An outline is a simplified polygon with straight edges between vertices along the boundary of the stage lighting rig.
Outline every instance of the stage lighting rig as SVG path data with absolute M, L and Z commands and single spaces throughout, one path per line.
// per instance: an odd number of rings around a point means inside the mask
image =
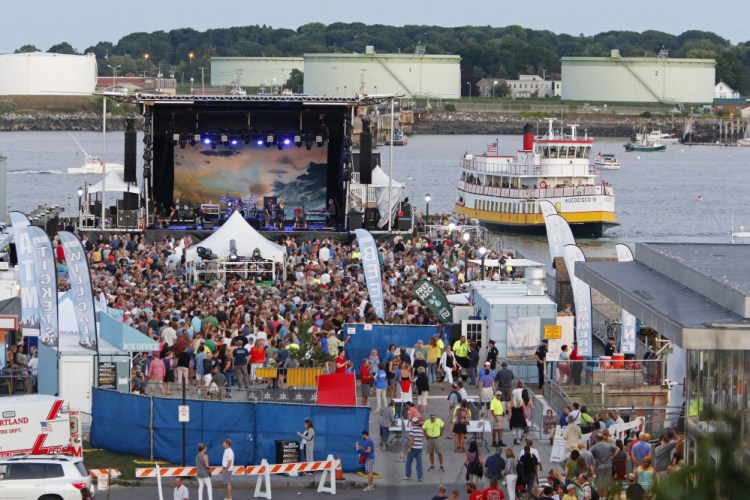
M 298 133 L 294 135 L 294 142 L 295 146 L 300 147 L 302 146 L 303 139 L 301 134 L 299 133 Z
M 262 257 L 260 249 L 256 247 L 253 251 L 252 254 L 252 258 L 254 261 L 258 261 L 262 260 Z
M 222 145 L 227 146 L 229 145 L 229 139 L 227 134 L 226 133 L 222 133 L 220 136 L 220 141 Z
M 172 141 L 173 145 L 177 145 L 180 139 L 180 134 L 178 133 L 173 133 L 172 136 Z
M 265 143 L 266 147 L 270 147 L 273 143 L 274 145 L 274 134 L 272 133 L 270 133 L 266 135 Z

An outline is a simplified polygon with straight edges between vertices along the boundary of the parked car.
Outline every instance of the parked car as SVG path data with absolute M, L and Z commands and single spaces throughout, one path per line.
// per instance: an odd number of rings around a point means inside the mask
M 81 491 L 85 486 L 94 494 L 92 480 L 81 458 L 65 455 L 19 455 L 15 456 L 0 458 L 0 498 L 10 500 L 81 500 Z

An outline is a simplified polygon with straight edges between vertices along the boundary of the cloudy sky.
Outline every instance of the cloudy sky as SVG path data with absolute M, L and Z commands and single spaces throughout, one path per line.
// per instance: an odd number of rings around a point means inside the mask
M 362 22 L 367 24 L 460 26 L 467 25 L 489 25 L 497 27 L 515 24 L 534 29 L 545 29 L 558 33 L 590 35 L 611 30 L 627 30 L 640 32 L 651 29 L 677 34 L 690 30 L 710 31 L 729 39 L 734 44 L 750 40 L 750 33 L 747 29 L 748 0 L 657 0 L 632 0 L 617 2 L 613 0 L 538 0 L 531 2 L 500 0 L 476 0 L 470 3 L 451 0 L 387 0 L 354 2 L 341 0 L 284 0 L 280 2 L 262 2 L 255 0 L 236 0 L 232 2 L 185 0 L 167 2 L 163 0 L 128 0 L 121 2 L 94 0 L 25 0 L 12 9 L 5 9 L 0 37 L 0 53 L 10 52 L 26 44 L 32 44 L 43 50 L 64 40 L 80 51 L 101 41 L 117 42 L 121 37 L 133 32 L 149 32 L 189 27 L 199 30 L 256 24 L 295 29 L 308 22 Z

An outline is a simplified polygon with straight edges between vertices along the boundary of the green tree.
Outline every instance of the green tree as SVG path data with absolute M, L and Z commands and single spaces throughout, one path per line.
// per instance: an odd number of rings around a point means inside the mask
M 719 413 L 707 408 L 701 416 L 701 420 L 713 422 L 716 428 L 711 432 L 704 435 L 699 441 L 697 447 L 697 460 L 695 465 L 685 466 L 677 472 L 670 475 L 667 481 L 657 484 L 655 490 L 657 500 L 735 500 L 746 499 L 750 490 L 750 467 L 743 465 L 742 456 L 745 451 L 744 444 L 740 438 L 747 429 L 743 426 L 743 412 Z
M 306 367 L 321 366 L 335 358 L 327 352 L 323 351 L 312 333 L 312 329 L 314 322 L 311 318 L 305 317 L 297 323 L 298 332 L 296 336 L 299 341 L 299 349 L 289 349 L 291 357 L 299 362 L 300 367 Z
M 23 53 L 40 52 L 40 48 L 39 50 L 35 45 L 26 44 L 15 50 L 14 53 Z
M 69 54 L 78 54 L 76 50 L 67 42 L 62 42 L 57 44 L 56 44 L 51 47 L 47 50 L 48 53 Z
M 298 69 L 295 68 L 291 70 L 290 75 L 285 84 L 285 87 L 291 90 L 296 93 L 301 93 L 304 88 L 304 73 Z

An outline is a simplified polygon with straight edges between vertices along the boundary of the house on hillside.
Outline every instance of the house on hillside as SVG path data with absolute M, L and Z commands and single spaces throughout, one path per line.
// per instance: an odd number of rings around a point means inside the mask
M 537 75 L 519 75 L 519 80 L 508 80 L 506 83 L 510 92 L 510 97 L 515 98 L 538 98 L 559 97 L 561 94 L 561 81 L 557 80 L 547 80 Z
M 731 88 L 730 86 L 721 80 L 716 85 L 714 91 L 714 99 L 735 99 L 740 98 L 740 93 Z
M 476 86 L 478 90 L 478 96 L 481 98 L 488 98 L 506 95 L 504 88 L 506 85 L 506 80 L 502 78 L 483 78 L 477 82 Z

